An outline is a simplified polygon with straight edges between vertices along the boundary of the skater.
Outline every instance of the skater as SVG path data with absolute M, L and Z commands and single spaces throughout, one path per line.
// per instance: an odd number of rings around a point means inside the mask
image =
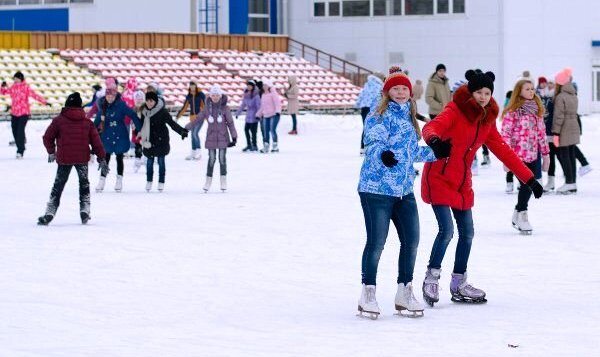
M 557 189 L 555 193 L 562 194 L 572 194 L 577 192 L 576 178 L 575 147 L 580 141 L 580 128 L 577 119 L 578 100 L 575 89 L 572 82 L 572 69 L 566 68 L 555 75 L 556 88 L 554 102 L 552 129 L 554 146 L 557 147 L 561 165 L 566 179 L 565 184 Z
M 245 89 L 241 105 L 236 113 L 236 119 L 245 109 L 246 111 L 244 131 L 246 136 L 247 146 L 241 151 L 246 152 L 258 152 L 257 141 L 257 137 L 258 119 L 256 115 L 260 107 L 261 100 L 260 98 L 259 91 L 254 80 L 249 80 L 247 83 L 247 88 Z
M 9 95 L 11 98 L 11 125 L 13 137 L 17 148 L 16 157 L 19 160 L 23 158 L 26 140 L 25 129 L 31 113 L 29 98 L 33 98 L 40 103 L 45 105 L 50 106 L 42 96 L 37 93 L 26 83 L 25 78 L 22 72 L 18 71 L 13 76 L 14 83 L 9 87 L 5 81 L 2 82 L 0 89 L 0 95 Z
M 541 100 L 536 94 L 533 82 L 528 79 L 521 79 L 516 84 L 513 91 L 513 95 L 507 107 L 504 107 L 502 125 L 502 138 L 515 152 L 523 162 L 534 174 L 535 179 L 541 181 L 543 171 L 548 171 L 549 163 L 549 148 L 546 138 L 546 130 L 543 118 L 545 108 Z M 520 182 L 518 200 L 512 218 L 512 226 L 523 234 L 532 234 L 532 227 L 528 220 L 528 203 L 532 193 L 531 188 L 524 183 Z
M 126 117 L 130 117 L 138 131 L 141 129 L 141 123 L 135 111 L 128 107 L 122 99 L 115 86 L 108 86 L 106 90 L 105 97 L 98 100 L 97 104 L 98 110 L 94 123 L 98 129 L 106 152 L 106 160 L 109 164 L 113 153 L 115 154 L 117 163 L 117 176 L 114 190 L 121 193 L 124 168 L 123 158 L 130 146 L 129 131 L 126 122 Z M 104 172 L 100 177 L 98 184 L 96 188 L 96 192 L 103 192 L 107 175 Z
M 56 161 L 58 165 L 57 173 L 45 214 L 38 218 L 38 225 L 47 225 L 53 220 L 59 206 L 62 193 L 71 171 L 74 166 L 79 178 L 79 188 L 80 218 L 82 223 L 86 224 L 90 218 L 90 190 L 88 176 L 88 162 L 90 158 L 90 145 L 97 158 L 101 172 L 106 175 L 108 168 L 105 158 L 105 154 L 103 146 L 96 128 L 91 121 L 86 118 L 82 105 L 82 100 L 79 93 L 75 92 L 68 96 L 64 107 L 59 115 L 52 120 L 43 137 L 44 145 L 48 153 L 48 163 Z
M 554 86 L 550 87 L 552 82 L 548 82 L 547 85 L 543 82 L 546 80 L 543 76 L 538 79 L 538 88 L 537 92 L 545 107 L 544 119 L 546 131 L 546 137 L 549 148 L 549 165 L 547 173 L 547 181 L 544 187 L 544 192 L 552 192 L 555 188 L 555 181 L 556 159 L 558 155 L 557 147 L 554 147 L 552 129 L 553 123 L 554 101 L 555 91 Z
M 102 88 L 103 87 L 98 84 L 94 84 L 92 87 L 93 93 L 93 95 L 90 101 L 83 106 L 85 108 L 90 108 L 95 104 L 97 99 L 101 96 L 98 95 L 101 93 Z
M 141 141 L 143 152 L 147 159 L 146 170 L 147 181 L 146 184 L 146 191 L 148 192 L 152 189 L 154 160 L 157 160 L 159 168 L 158 191 L 161 192 L 164 190 L 166 170 L 165 158 L 170 152 L 168 125 L 184 139 L 188 136 L 188 131 L 180 126 L 175 122 L 162 102 L 158 100 L 158 95 L 154 92 L 148 92 L 145 96 L 145 105 L 142 110 L 142 114 L 141 119 L 142 123 L 142 127 L 138 135 Z
M 293 126 L 292 130 L 287 134 L 292 135 L 297 135 L 297 116 L 299 113 L 299 88 L 297 82 L 297 78 L 294 76 L 288 76 L 288 88 L 285 90 L 284 95 L 287 99 L 288 102 L 287 107 L 288 114 L 290 114 L 292 118 L 292 122 Z
M 187 112 L 188 106 L 190 111 L 189 118 L 189 122 L 193 122 L 204 107 L 206 98 L 205 94 L 198 87 L 196 83 L 192 81 L 189 84 L 188 90 L 183 107 L 178 113 L 176 119 L 179 119 L 183 114 Z M 190 154 L 184 159 L 189 160 L 201 160 L 201 141 L 199 135 L 202 125 L 202 123 L 195 127 L 193 131 L 191 131 L 191 144 L 192 146 Z
M 263 86 L 265 93 L 262 95 L 260 107 L 256 115 L 261 118 L 261 124 L 263 127 L 263 149 L 260 150 L 261 153 L 269 153 L 269 150 L 274 153 L 279 152 L 278 144 L 277 127 L 280 119 L 281 107 L 281 100 L 272 81 L 268 80 L 263 80 Z M 272 137 L 273 143 L 271 150 L 270 149 L 270 137 Z
M 121 96 L 126 105 L 137 112 L 136 97 L 144 94 L 138 88 L 137 80 L 133 77 L 130 77 L 127 81 L 123 92 Z M 137 136 L 137 132 L 133 126 L 131 129 L 131 134 L 130 151 L 127 156 L 130 157 L 132 156 L 135 157 L 135 171 L 136 173 L 141 163 L 142 154 L 141 150 L 141 146 L 139 142 L 139 138 Z M 131 127 L 131 119 L 127 117 L 126 120 L 126 124 Z
M 468 70 L 465 75 L 469 84 L 461 86 L 455 93 L 452 100 L 438 116 L 423 127 L 423 136 L 426 142 L 433 150 L 439 160 L 425 164 L 422 180 L 421 192 L 424 202 L 431 204 L 439 226 L 439 231 L 433 245 L 425 279 L 423 285 L 423 295 L 426 302 L 432 306 L 439 300 L 438 283 L 441 271 L 441 265 L 448 245 L 453 235 L 452 214 L 457 224 L 459 235 L 450 289 L 453 301 L 461 301 L 481 303 L 486 301 L 484 291 L 473 287 L 467 281 L 467 265 L 474 233 L 471 207 L 475 204 L 470 167 L 476 152 L 482 144 L 486 144 L 492 153 L 532 189 L 536 198 L 541 197 L 543 190 L 533 174 L 503 140 L 497 130 L 495 121 L 498 115 L 499 108 L 492 96 L 495 76 L 492 72 L 483 73 L 479 70 Z
M 383 81 L 384 77 L 383 74 L 375 73 L 367 77 L 367 81 L 364 87 L 359 94 L 357 98 L 355 107 L 360 109 L 363 126 L 363 131 L 361 135 L 361 142 L 360 155 L 364 155 L 365 150 L 364 139 L 364 126 L 366 118 L 370 111 L 378 102 L 378 98 L 380 95 L 383 85 Z
M 383 95 L 380 103 L 369 115 L 365 122 L 365 156 L 360 175 L 358 190 L 364 215 L 367 234 L 367 239 L 362 258 L 362 291 L 358 306 L 359 313 L 368 313 L 372 318 L 377 318 L 380 312 L 376 298 L 376 279 L 378 264 L 388 233 L 390 220 L 395 224 L 401 244 L 398 266 L 397 291 L 394 305 L 400 314 L 408 312 L 408 316 L 423 316 L 423 306 L 414 296 L 412 284 L 414 267 L 419 240 L 419 222 L 417 206 L 413 191 L 414 172 L 413 163 L 436 160 L 431 148 L 417 146 L 421 136 L 420 128 L 417 122 L 415 101 L 411 99 L 412 87 L 410 80 L 398 67 L 392 66 L 383 86 Z
M 452 94 L 449 85 L 449 80 L 446 76 L 446 68 L 444 64 L 437 64 L 435 71 L 431 76 L 428 82 L 426 90 L 425 99 L 429 107 L 429 113 L 430 119 L 433 119 L 442 111 L 446 104 L 450 102 L 452 98 Z
M 187 124 L 185 128 L 192 131 L 195 126 L 200 125 L 202 121 L 207 120 L 208 125 L 205 143 L 205 147 L 209 152 L 209 157 L 205 184 L 203 188 L 205 193 L 209 191 L 212 181 L 214 167 L 218 149 L 218 155 L 220 167 L 220 183 L 222 192 L 227 191 L 227 184 L 226 177 L 227 173 L 226 154 L 228 147 L 234 147 L 237 142 L 237 134 L 230 110 L 227 104 L 228 97 L 222 91 L 219 85 L 214 85 L 210 88 L 209 95 L 204 110 L 200 113 L 195 121 Z

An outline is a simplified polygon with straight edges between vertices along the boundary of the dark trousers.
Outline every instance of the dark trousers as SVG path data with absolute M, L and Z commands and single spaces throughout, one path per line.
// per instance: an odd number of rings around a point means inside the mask
M 364 216 L 367 235 L 367 239 L 362 258 L 362 283 L 366 285 L 376 285 L 376 279 L 379 260 L 385 244 L 389 229 L 390 220 L 394 223 L 399 237 L 401 246 L 398 263 L 398 274 L 397 283 L 405 284 L 412 281 L 419 239 L 419 221 L 416 201 L 413 193 L 402 197 L 395 197 L 361 192 L 359 193 Z
M 256 147 L 257 145 L 257 133 L 258 123 L 246 123 L 244 127 L 245 136 L 246 138 L 248 148 L 249 147 Z
M 117 168 L 117 174 L 121 176 L 123 175 L 124 169 L 124 164 L 123 157 L 124 159 L 124 154 L 116 154 Z M 112 154 L 111 153 L 107 153 L 106 156 L 106 158 L 107 166 L 110 162 Z
M 152 156 L 148 157 L 147 156 L 146 167 L 147 182 L 153 182 L 154 165 L 155 157 L 158 163 L 159 169 L 159 183 L 164 183 L 165 181 L 166 169 L 165 156 L 159 156 L 157 157 Z
M 79 192 L 80 212 L 85 212 L 89 214 L 90 210 L 90 189 L 88 177 L 88 164 L 78 164 L 76 165 L 58 165 L 56 177 L 50 196 L 46 211 L 46 215 L 50 215 L 55 216 L 57 210 L 60 204 L 61 197 L 65 186 L 68 180 L 72 168 L 75 167 L 77 173 L 79 178 Z
M 429 262 L 428 268 L 432 268 L 441 269 L 441 265 L 448 246 L 453 236 L 453 227 L 452 214 L 457 224 L 459 234 L 455 257 L 453 273 L 464 274 L 466 271 L 474 234 L 472 214 L 472 210 L 459 210 L 446 206 L 432 205 L 438 223 L 439 231 L 433 245 Z
M 213 177 L 214 166 L 216 162 L 216 153 L 217 149 L 209 149 L 209 157 L 207 169 L 207 177 Z M 227 175 L 226 154 L 227 148 L 223 149 L 219 149 L 219 154 L 218 152 L 220 167 L 220 175 L 223 176 Z
M 370 111 L 370 108 L 368 107 L 362 107 L 361 110 L 361 115 L 363 126 L 363 131 L 361 135 L 361 149 L 364 149 L 364 123 Z
M 550 150 L 549 155 L 550 163 L 548 171 L 548 176 L 555 176 L 556 162 L 556 158 L 558 154 L 558 150 L 555 145 L 551 142 L 549 144 L 549 148 Z
M 486 145 L 482 145 L 482 149 L 483 155 L 488 156 L 489 156 L 489 150 L 487 146 Z
M 532 191 L 529 186 L 525 183 L 519 180 L 520 184 L 518 195 L 518 199 L 517 204 L 514 208 L 519 212 L 528 210 L 528 203 L 532 195 Z M 541 179 L 541 156 L 537 156 L 539 157 L 531 163 L 523 162 L 534 174 L 534 179 Z
M 508 183 L 512 183 L 514 180 L 514 174 L 511 172 L 507 172 L 506 175 L 506 182 Z
M 291 114 L 293 126 L 292 130 L 295 131 L 297 131 L 297 115 L 295 114 Z
M 571 184 L 576 183 L 576 164 L 575 162 L 576 158 L 575 151 L 576 145 L 571 145 L 558 148 L 558 153 L 563 171 L 565 175 L 566 181 L 567 184 Z
M 135 158 L 139 158 L 138 159 L 142 158 L 143 153 L 142 146 L 140 143 L 135 143 Z
M 587 160 L 577 145 L 575 145 L 575 156 L 576 160 L 580 162 L 581 166 L 586 166 L 589 164 Z
M 25 140 L 26 142 L 25 129 L 26 125 L 29 119 L 28 115 L 23 116 L 11 116 L 11 126 L 13 135 L 17 149 L 17 154 L 23 154 L 25 150 Z

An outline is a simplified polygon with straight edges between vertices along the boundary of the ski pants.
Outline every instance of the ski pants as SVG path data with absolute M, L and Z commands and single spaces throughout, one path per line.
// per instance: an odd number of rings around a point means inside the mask
M 58 165 L 56 177 L 51 192 L 49 201 L 47 207 L 46 214 L 54 216 L 60 204 L 61 197 L 65 186 L 68 180 L 72 167 L 73 169 L 74 166 L 79 178 L 79 192 L 80 212 L 85 212 L 89 214 L 90 210 L 90 186 L 88 178 L 88 164 L 78 164 L 74 165 Z

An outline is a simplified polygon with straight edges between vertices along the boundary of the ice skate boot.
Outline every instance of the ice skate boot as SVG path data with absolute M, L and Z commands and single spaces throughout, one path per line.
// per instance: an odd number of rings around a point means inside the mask
M 39 216 L 37 224 L 40 225 L 47 225 L 53 220 L 54 216 L 49 214 L 45 214 L 44 216 Z
M 203 190 L 206 194 L 208 192 L 212 183 L 212 177 L 207 176 L 206 179 L 205 184 L 203 188 Z
M 162 182 L 159 182 L 158 185 L 157 189 L 159 192 L 163 192 L 164 190 L 164 185 L 166 185 Z
M 380 309 L 376 300 L 376 285 L 368 285 L 362 284 L 362 290 L 360 299 L 358 303 L 358 310 L 359 312 L 357 316 L 363 317 L 367 317 L 373 320 L 377 319 L 380 313 Z M 366 316 L 362 314 L 366 314 Z
M 86 225 L 91 218 L 89 212 L 82 212 L 84 211 L 80 212 L 80 216 L 82 224 Z
M 249 145 L 243 149 L 242 148 L 242 152 L 248 152 L 252 150 L 252 146 Z
M 578 173 L 579 176 L 583 176 L 587 174 L 592 171 L 592 167 L 588 164 L 589 165 L 582 166 L 579 168 Z
M 576 194 L 577 192 L 577 187 L 575 183 L 571 184 L 565 184 L 557 189 L 556 192 L 557 194 L 566 195 Z
M 271 152 L 274 153 L 275 153 L 279 152 L 278 145 L 278 143 L 276 142 L 274 142 L 272 148 Z
M 116 178 L 115 186 L 114 190 L 117 192 L 121 192 L 122 190 L 122 184 L 123 176 L 121 175 L 117 175 L 117 180 Z
M 154 182 L 151 181 L 147 182 L 145 188 L 147 192 L 150 192 L 151 188 L 152 190 L 152 185 L 153 183 Z
M 195 152 L 196 151 L 192 149 L 189 155 L 185 157 L 185 160 L 194 160 Z
M 227 176 L 223 175 L 221 176 L 220 177 L 220 188 L 223 193 L 225 193 L 227 189 Z
M 269 149 L 270 145 L 268 142 L 264 142 L 263 145 L 263 149 L 260 150 L 261 153 L 269 153 Z
M 105 185 L 106 177 L 102 176 L 100 176 L 98 183 L 96 187 L 96 192 L 99 193 L 103 192 Z
M 527 211 L 525 211 L 517 212 L 516 209 L 513 213 L 512 222 L 513 227 L 519 231 L 522 235 L 531 235 L 532 233 L 532 227 L 529 222 L 528 219 L 528 215 Z
M 80 218 L 83 225 L 87 224 L 87 222 L 91 219 L 90 214 L 90 207 L 89 196 L 88 196 L 84 198 L 84 202 L 80 203 Z
M 514 183 L 512 182 L 507 182 L 506 184 L 505 193 L 510 194 L 512 194 L 514 190 Z
M 140 158 L 135 158 L 134 165 L 134 173 L 137 173 L 142 165 L 143 163 L 142 159 Z
M 424 280 L 422 289 L 424 302 L 425 301 L 429 306 L 433 307 L 435 303 L 439 302 L 439 281 L 441 270 L 442 269 L 428 268 L 426 272 L 426 275 Z
M 554 190 L 555 188 L 555 180 L 554 176 L 548 176 L 548 179 L 546 185 L 544 185 L 543 189 L 544 193 L 546 193 Z
M 481 165 L 484 168 L 490 167 L 491 165 L 491 161 L 489 155 L 483 155 L 483 159 Z
M 395 308 L 398 312 L 396 313 L 400 316 L 407 317 L 423 317 L 424 305 L 415 298 L 412 286 L 412 282 L 406 283 L 406 285 L 402 283 L 398 284 L 398 289 L 395 298 Z
M 452 277 L 450 287 L 451 294 L 452 296 L 451 300 L 455 302 L 470 303 L 478 304 L 487 302 L 486 295 L 484 291 L 476 288 L 471 285 L 467 282 L 467 273 L 465 272 L 464 274 L 460 274 L 452 273 Z

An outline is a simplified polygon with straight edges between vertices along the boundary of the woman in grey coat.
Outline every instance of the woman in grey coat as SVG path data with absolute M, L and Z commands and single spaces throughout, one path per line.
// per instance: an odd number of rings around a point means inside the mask
M 207 193 L 211 186 L 214 167 L 218 149 L 218 154 L 220 166 L 220 177 L 221 189 L 224 193 L 227 188 L 226 177 L 227 173 L 226 156 L 227 148 L 235 146 L 237 141 L 237 135 L 230 109 L 227 105 L 227 96 L 223 94 L 220 86 L 214 85 L 209 92 L 209 96 L 202 111 L 197 117 L 197 119 L 186 125 L 186 129 L 191 130 L 196 126 L 201 124 L 205 119 L 208 123 L 207 134 L 205 142 L 205 147 L 209 152 L 206 180 L 203 190 Z

